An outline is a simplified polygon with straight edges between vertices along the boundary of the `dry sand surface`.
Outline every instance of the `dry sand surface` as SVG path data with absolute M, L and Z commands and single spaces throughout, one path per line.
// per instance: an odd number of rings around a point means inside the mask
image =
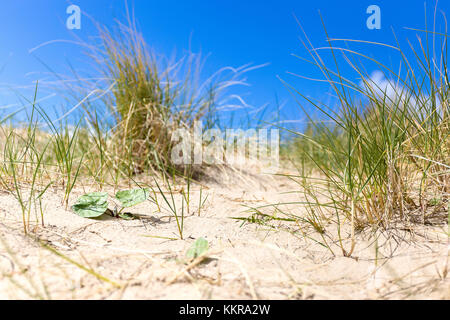
M 230 217 L 249 217 L 248 208 L 284 202 L 301 201 L 301 194 L 282 193 L 298 189 L 297 185 L 285 177 L 239 173 L 230 171 L 212 172 L 203 183 L 203 197 L 209 196 L 198 214 L 199 185 L 192 186 L 190 211 L 184 220 L 184 240 L 169 240 L 161 237 L 177 237 L 177 225 L 166 205 L 159 213 L 156 205 L 149 202 L 131 208 L 130 212 L 140 215 L 138 220 L 127 221 L 109 217 L 94 220 L 81 218 L 65 208 L 61 203 L 64 191 L 55 189 L 45 195 L 45 227 L 37 224 L 30 236 L 24 236 L 19 206 L 13 196 L 5 193 L 0 194 L 0 298 L 103 299 L 358 299 L 423 298 L 450 299 L 450 279 L 446 274 L 449 251 L 448 239 L 443 230 L 447 230 L 447 225 L 417 226 L 377 234 L 377 239 L 367 231 L 357 234 L 357 246 L 352 258 L 344 257 L 338 246 L 336 231 L 332 225 L 328 225 L 326 239 L 335 255 L 316 241 L 322 239 L 314 232 L 305 228 L 303 236 L 295 226 L 286 222 L 271 221 L 272 228 L 256 224 L 245 224 Z M 185 252 L 199 236 L 209 240 L 210 248 L 207 259 L 198 264 L 186 262 Z M 303 205 L 282 205 L 283 210 L 300 216 L 306 212 Z M 92 187 L 76 189 L 71 196 L 71 204 L 85 192 L 94 191 Z M 265 207 L 264 212 L 274 214 L 274 207 Z M 181 194 L 176 195 L 177 205 L 181 206 Z M 343 237 L 348 238 L 349 230 L 341 230 Z M 350 247 L 350 241 L 346 239 L 343 246 Z M 113 195 L 113 189 L 107 191 Z

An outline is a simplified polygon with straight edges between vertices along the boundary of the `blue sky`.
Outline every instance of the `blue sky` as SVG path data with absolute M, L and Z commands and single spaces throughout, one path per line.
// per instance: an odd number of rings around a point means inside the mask
M 305 57 L 307 53 L 297 38 L 302 34 L 293 16 L 300 20 L 309 37 L 317 47 L 326 45 L 324 34 L 318 11 L 320 10 L 331 37 L 359 39 L 394 44 L 391 27 L 395 29 L 400 38 L 414 40 L 415 33 L 402 27 L 424 28 L 424 0 L 340 0 L 291 1 L 287 0 L 266 1 L 246 0 L 235 1 L 197 0 L 182 1 L 178 0 L 128 0 L 128 7 L 133 10 L 140 29 L 148 43 L 157 53 L 171 55 L 174 51 L 180 55 L 187 49 L 209 55 L 205 69 L 205 75 L 225 66 L 237 67 L 251 62 L 256 65 L 270 63 L 266 67 L 247 73 L 247 80 L 250 85 L 240 92 L 249 104 L 258 107 L 268 103 L 273 110 L 276 97 L 285 104 L 283 114 L 286 119 L 299 120 L 303 118 L 287 90 L 276 77 L 280 76 L 308 96 L 323 98 L 327 93 L 327 88 L 320 84 L 288 75 L 287 71 L 313 77 L 321 76 L 314 68 L 292 56 L 293 53 Z M 66 8 L 71 4 L 77 4 L 83 12 L 101 24 L 112 26 L 115 19 L 125 21 L 125 0 L 80 0 L 76 1 L 54 0 L 19 0 L 15 1 L 3 1 L 0 15 L 0 107 L 13 111 L 19 93 L 31 97 L 31 88 L 36 79 L 48 79 L 47 69 L 39 60 L 43 61 L 56 72 L 69 73 L 68 62 L 78 69 L 87 69 L 86 59 L 80 47 L 72 44 L 59 42 L 41 48 L 30 54 L 29 50 L 45 42 L 58 39 L 74 40 L 74 36 L 87 40 L 97 34 L 88 16 L 82 15 L 81 30 L 67 30 L 66 25 Z M 381 30 L 370 30 L 366 27 L 367 7 L 374 4 L 381 8 Z M 365 52 L 394 65 L 396 57 L 384 49 L 365 46 Z M 440 0 L 437 7 L 447 14 L 450 7 L 450 0 Z M 432 18 L 435 1 L 429 1 L 427 5 L 428 19 Z M 61 102 L 57 95 L 44 103 L 55 106 Z M 38 93 L 41 98 L 53 94 L 44 88 Z

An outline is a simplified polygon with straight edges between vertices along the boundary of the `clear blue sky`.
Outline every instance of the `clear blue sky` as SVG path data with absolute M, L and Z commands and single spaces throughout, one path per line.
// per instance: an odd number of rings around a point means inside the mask
M 324 86 L 310 81 L 297 79 L 285 73 L 289 71 L 316 78 L 320 74 L 307 64 L 293 57 L 292 53 L 307 57 L 307 53 L 298 40 L 301 32 L 293 16 L 295 14 L 316 46 L 326 45 L 318 10 L 320 10 L 331 37 L 359 39 L 394 44 L 391 27 L 402 37 L 414 40 L 414 31 L 407 31 L 402 27 L 424 28 L 424 0 L 418 0 L 311 0 L 307 1 L 299 0 L 229 0 L 225 1 L 207 0 L 128 0 L 146 40 L 160 54 L 171 54 L 175 50 L 181 55 L 184 49 L 188 49 L 191 38 L 191 51 L 210 54 L 205 72 L 216 70 L 225 66 L 240 66 L 250 62 L 256 64 L 271 63 L 266 67 L 248 73 L 248 82 L 252 85 L 244 90 L 247 102 L 257 107 L 269 102 L 273 108 L 276 94 L 281 102 L 287 102 L 284 111 L 285 118 L 296 119 L 302 118 L 288 92 L 276 77 L 278 75 L 290 82 L 307 95 L 320 98 L 326 95 Z M 67 17 L 66 9 L 70 3 L 78 5 L 83 12 L 105 25 L 112 26 L 114 19 L 125 20 L 125 0 L 80 0 L 76 1 L 54 0 L 20 0 L 16 1 L 3 1 L 0 16 L 0 107 L 12 105 L 17 100 L 15 91 L 31 96 L 29 89 L 36 79 L 45 79 L 47 70 L 36 57 L 42 60 L 57 72 L 69 73 L 68 62 L 77 68 L 86 68 L 85 59 L 79 47 L 65 43 L 56 43 L 40 48 L 30 55 L 29 50 L 47 41 L 58 39 L 74 40 L 74 34 L 86 40 L 96 34 L 91 21 L 83 15 L 81 30 L 68 30 L 65 25 Z M 367 7 L 374 4 L 381 8 L 381 30 L 370 30 L 366 27 Z M 368 53 L 395 65 L 388 51 L 374 47 Z M 437 7 L 445 13 L 449 12 L 450 0 L 440 0 Z M 428 19 L 432 18 L 435 1 L 427 1 Z M 38 93 L 41 98 L 53 93 L 44 89 Z M 47 103 L 57 103 L 50 99 Z

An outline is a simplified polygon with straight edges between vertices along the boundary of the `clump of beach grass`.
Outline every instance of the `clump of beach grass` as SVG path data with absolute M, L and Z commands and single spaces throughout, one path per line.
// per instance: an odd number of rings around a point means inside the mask
M 299 102 L 299 106 L 308 118 L 308 127 L 303 133 L 298 132 L 287 149 L 299 169 L 299 174 L 290 176 L 300 185 L 306 201 L 301 203 L 308 209 L 308 221 L 323 231 L 328 222 L 334 222 L 340 228 L 344 223 L 351 226 L 352 245 L 348 248 L 342 248 L 344 255 L 350 256 L 355 248 L 354 233 L 367 227 L 388 229 L 397 221 L 428 223 L 437 217 L 444 224 L 447 220 L 450 192 L 450 123 L 447 33 L 427 30 L 417 30 L 417 44 L 404 49 L 399 43 L 393 45 L 348 39 L 332 39 L 327 35 L 327 47 L 315 48 L 306 34 L 303 43 L 310 54 L 310 60 L 304 59 L 318 68 L 336 98 L 336 104 L 323 104 L 313 100 L 283 81 Z M 354 43 L 382 47 L 391 51 L 400 60 L 398 71 L 360 51 L 352 50 L 348 45 Z M 386 80 L 381 83 L 366 71 L 369 64 L 379 69 L 378 74 Z M 320 121 L 309 116 L 306 103 L 319 114 Z M 350 68 L 359 80 L 353 80 L 341 70 Z M 342 47 L 335 43 L 345 43 Z
M 228 93 L 228 89 L 237 85 L 245 85 L 244 73 L 253 68 L 248 65 L 238 68 L 223 68 L 209 76 L 204 76 L 203 69 L 205 61 L 201 54 L 187 53 L 179 59 L 171 59 L 159 56 L 150 48 L 130 20 L 128 25 L 119 24 L 111 31 L 103 27 L 98 27 L 100 45 L 86 44 L 91 60 L 101 77 L 102 81 L 88 82 L 81 81 L 74 89 L 75 95 L 81 100 L 86 122 L 86 139 L 90 140 L 88 154 L 89 170 L 96 173 L 97 179 L 104 179 L 105 175 L 116 181 L 121 178 L 128 178 L 141 173 L 159 174 L 163 172 L 170 176 L 179 175 L 190 177 L 198 173 L 198 168 L 191 165 L 176 165 L 172 160 L 172 152 L 174 145 L 180 142 L 174 139 L 173 133 L 180 129 L 191 133 L 195 124 L 202 122 L 204 131 L 218 124 L 220 120 L 218 115 L 220 111 L 238 103 L 232 103 L 233 99 L 243 101 L 238 95 Z M 89 96 L 95 89 L 101 92 L 83 100 L 80 96 Z

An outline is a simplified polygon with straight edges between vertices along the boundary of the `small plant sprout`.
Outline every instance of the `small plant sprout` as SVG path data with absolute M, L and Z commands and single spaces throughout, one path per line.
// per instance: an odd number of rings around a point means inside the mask
M 186 254 L 186 257 L 190 259 L 195 259 L 199 257 L 204 255 L 208 250 L 209 248 L 209 244 L 207 240 L 203 238 L 198 238 L 192 245 Z
M 125 220 L 130 220 L 134 219 L 134 214 L 123 212 L 123 210 L 141 203 L 147 200 L 150 194 L 149 189 L 140 189 L 126 190 L 117 192 L 115 196 L 120 203 L 120 208 L 119 210 L 117 204 L 113 210 L 108 209 L 108 200 L 107 202 L 108 194 L 105 192 L 95 192 L 83 195 L 77 200 L 76 204 L 72 206 L 72 210 L 81 217 L 88 218 L 96 218 L 106 213 L 107 213 L 114 217 L 121 218 Z
M 206 196 L 203 200 L 202 202 L 202 192 L 203 190 L 201 186 L 200 191 L 199 199 L 198 212 L 198 216 L 200 216 L 200 212 L 201 210 L 204 206 L 207 200 L 209 195 L 206 195 Z
M 160 193 L 171 212 L 175 218 L 177 225 L 179 237 L 179 239 L 183 240 L 184 220 L 184 205 L 185 197 L 182 197 L 182 200 L 181 215 L 179 215 L 179 211 L 177 209 L 174 197 L 174 193 L 168 180 L 166 180 L 163 175 L 164 181 L 168 182 L 167 183 L 168 188 L 168 192 L 170 195 L 171 201 L 166 197 L 158 182 L 155 179 L 154 181 Z
M 150 190 L 147 188 L 138 188 L 138 189 L 119 191 L 116 194 L 116 199 L 120 201 L 122 207 L 118 212 L 116 207 L 114 211 L 114 216 L 119 217 L 123 219 L 128 220 L 134 219 L 133 215 L 129 213 L 123 213 L 122 211 L 126 208 L 128 208 L 136 205 L 142 203 L 148 199 L 150 195 Z

